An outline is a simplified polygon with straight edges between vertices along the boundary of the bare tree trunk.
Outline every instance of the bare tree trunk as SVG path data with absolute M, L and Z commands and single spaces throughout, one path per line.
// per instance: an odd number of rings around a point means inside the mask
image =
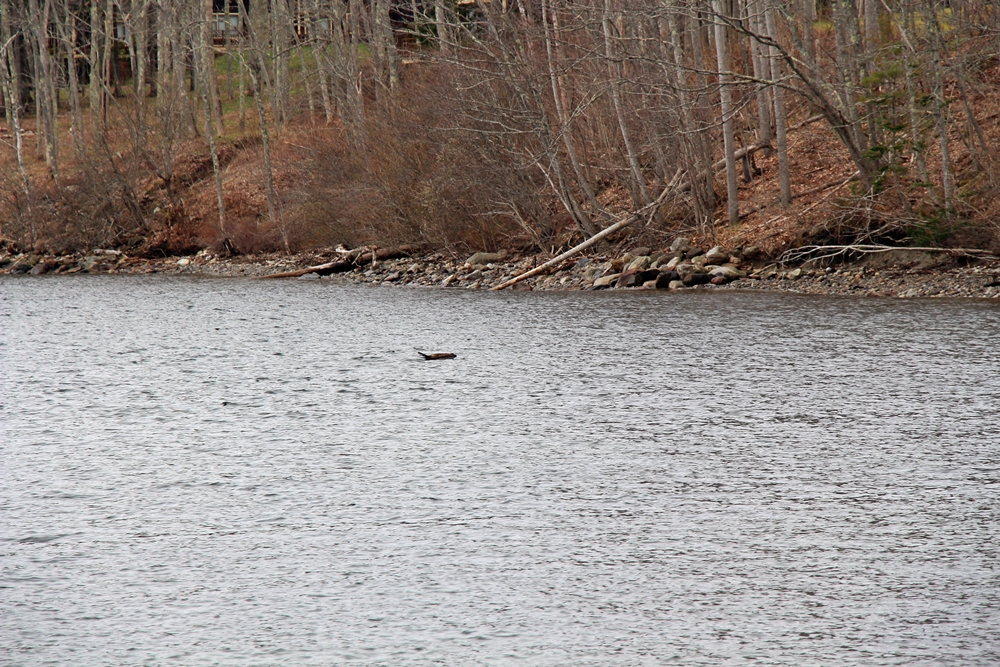
M 178 106 L 177 112 L 185 123 L 189 136 L 198 136 L 196 119 L 192 102 L 188 94 L 188 87 L 185 79 L 187 70 L 188 44 L 184 44 L 186 36 L 180 29 L 187 17 L 182 13 L 178 14 L 183 9 L 175 6 L 174 11 L 175 22 L 172 27 L 170 52 L 173 58 L 171 70 L 173 75 L 173 100 Z
M 771 97 L 772 87 L 760 82 L 764 80 L 773 78 L 771 68 L 769 64 L 770 56 L 765 56 L 765 47 L 756 40 L 752 40 L 750 45 L 754 77 L 758 82 L 755 86 L 756 92 L 758 116 L 758 143 L 769 146 L 771 142 Z M 761 0 L 750 0 L 747 6 L 749 25 L 754 32 L 765 32 L 760 25 L 764 22 Z
M 774 88 L 775 130 L 779 163 L 779 175 L 781 199 L 782 204 L 787 205 L 791 203 L 791 195 L 789 165 L 786 130 L 787 121 L 784 100 L 784 92 L 781 81 L 781 64 L 775 46 L 768 47 L 771 73 L 771 78 L 775 83 Z M 772 38 L 776 38 L 777 31 L 772 0 L 764 0 L 766 4 L 765 17 L 767 32 Z
M 724 138 L 724 152 L 726 164 L 727 195 L 728 201 L 728 220 L 731 225 L 737 224 L 739 219 L 738 206 L 738 186 L 735 155 L 735 141 L 733 125 L 733 111 L 730 86 L 731 78 L 725 26 L 719 17 L 723 16 L 723 5 L 722 0 L 713 0 L 716 50 L 719 73 L 719 86 Z
M 5 106 L 13 131 L 15 156 L 29 213 L 28 217 L 31 222 L 31 243 L 34 244 L 34 230 L 32 217 L 30 213 L 31 185 L 24 158 L 22 117 L 23 111 L 22 95 L 20 88 L 20 74 L 15 63 L 16 56 L 12 55 L 15 36 L 12 32 L 9 9 L 6 5 L 0 5 L 0 64 L 0 83 L 5 95 Z
M 231 0 L 223 0 L 224 4 L 224 46 L 226 57 L 226 90 L 227 100 L 232 100 L 234 95 L 233 82 L 233 68 L 232 47 L 232 31 L 231 22 L 232 18 L 231 7 Z
M 372 40 L 375 44 L 375 50 L 380 72 L 379 80 L 382 86 L 388 90 L 391 96 L 397 92 L 399 85 L 398 59 L 391 27 L 389 10 L 390 6 L 389 0 L 375 0 L 372 9 L 372 15 L 373 33 Z
M 254 70 L 258 68 L 252 63 L 249 66 L 251 88 L 260 124 L 265 168 L 265 191 L 267 203 L 269 220 L 272 225 L 279 227 L 276 192 L 274 188 L 270 141 L 265 110 L 263 104 L 259 73 Z M 286 250 L 288 250 L 287 236 L 283 234 Z
M 104 28 L 103 32 L 104 42 L 101 65 L 101 76 L 102 86 L 112 87 L 112 95 L 117 94 L 117 78 L 112 75 L 112 60 L 114 53 L 114 0 L 107 0 L 104 13 Z M 108 106 L 106 101 L 102 106 L 102 127 L 106 126 Z
M 844 115 L 849 123 L 847 130 L 851 135 L 855 144 L 863 151 L 867 150 L 868 146 L 861 128 L 855 91 L 857 82 L 858 64 L 851 45 L 851 34 L 856 33 L 857 15 L 850 7 L 849 0 L 832 0 L 834 7 L 834 27 L 837 61 L 838 90 Z
M 444 0 L 434 0 L 435 21 L 435 25 L 439 49 L 445 53 L 450 53 L 452 39 L 444 5 Z
M 29 6 L 33 20 L 32 30 L 37 58 L 35 84 L 36 98 L 36 117 L 40 117 L 39 129 L 44 131 L 44 153 L 47 166 L 53 179 L 58 184 L 60 180 L 58 153 L 58 92 L 55 84 L 56 76 L 49 51 L 49 30 L 51 10 L 51 0 L 45 0 L 40 12 L 37 0 L 30 0 Z
M 213 5 L 212 0 L 206 0 L 206 8 L 207 16 L 201 27 L 201 38 L 202 56 L 201 60 L 203 80 L 201 88 L 204 113 L 205 133 L 209 144 L 215 180 L 217 199 L 217 205 L 220 231 L 225 233 L 225 214 L 223 186 L 223 182 L 217 146 L 215 136 L 215 126 L 213 116 L 213 112 L 216 107 L 214 96 L 214 87 L 210 82 L 216 78 L 215 60 L 212 45 L 211 24 Z
M 975 151 L 974 147 L 970 152 L 977 164 L 984 167 L 993 186 L 997 185 L 995 152 L 988 141 L 982 128 L 976 117 L 972 107 L 967 89 L 967 69 L 966 56 L 962 53 L 956 67 L 956 82 L 958 86 L 968 124 L 979 143 L 980 149 Z
M 8 55 L 13 47 L 14 38 L 11 34 L 10 17 L 10 9 L 6 2 L 0 1 L 0 93 L 4 102 L 4 111 L 7 128 L 13 127 L 13 104 L 9 99 L 12 75 L 12 71 L 9 65 Z
M 321 19 L 319 8 L 319 0 L 313 0 L 313 12 L 311 26 L 311 35 L 314 55 L 316 60 L 319 83 L 324 111 L 326 124 L 330 124 L 334 117 L 334 110 L 329 89 L 329 83 L 331 78 L 328 57 L 329 41 L 328 37 L 329 31 L 329 25 L 322 30 L 323 21 L 330 22 L 332 18 Z
M 618 126 L 620 130 L 625 148 L 632 180 L 632 189 L 634 203 L 636 208 L 651 203 L 645 180 L 642 174 L 638 159 L 625 118 L 620 88 L 621 80 L 612 46 L 611 30 L 612 22 L 611 0 L 605 0 L 602 21 L 602 27 L 604 38 L 604 55 L 607 65 L 609 77 L 609 83 Z
M 240 62 L 241 63 L 238 67 L 238 79 L 237 83 L 238 91 L 238 125 L 240 137 L 246 135 L 246 88 L 245 73 L 246 69 L 242 64 L 245 60 L 245 44 L 247 28 L 247 24 L 245 21 L 245 14 L 238 14 L 238 24 L 241 28 L 240 32 L 239 45 L 237 48 Z
M 940 28 L 937 17 L 938 7 L 934 0 L 927 0 L 927 15 L 925 20 L 928 25 L 931 43 L 930 51 L 933 85 L 933 111 L 938 134 L 941 153 L 942 189 L 944 209 L 948 212 L 952 210 L 954 203 L 954 178 L 952 168 L 948 135 L 948 125 L 946 115 L 946 106 L 943 76 L 942 51 Z
M 803 41 L 809 67 L 815 67 L 816 55 L 815 25 L 817 20 L 816 9 L 816 0 L 802 0 L 803 18 Z
M 570 122 L 565 110 L 559 78 L 556 73 L 553 51 L 552 37 L 550 31 L 548 11 L 549 5 L 547 0 L 541 0 L 542 20 L 544 24 L 548 72 L 552 89 L 555 109 L 560 128 L 560 133 L 579 186 L 584 193 L 590 205 L 590 214 L 602 214 L 604 210 L 597 200 L 596 195 L 581 167 L 572 138 Z M 581 220 L 584 232 L 591 236 L 596 233 L 597 228 L 590 216 L 585 214 Z M 555 40 L 559 39 L 557 18 L 552 14 L 551 19 L 552 24 L 551 32 L 555 32 Z
M 146 87 L 148 76 L 148 52 L 149 30 L 148 3 L 140 2 L 135 20 L 132 27 L 135 47 L 135 58 L 136 66 L 133 76 L 135 81 L 137 126 L 140 144 L 144 145 L 146 141 L 147 126 L 146 111 L 147 107 L 146 94 Z
M 204 68 L 203 85 L 208 86 L 207 95 L 210 105 L 210 112 L 214 127 L 221 131 L 225 128 L 221 111 L 221 100 L 219 94 L 212 33 L 213 11 L 213 0 L 205 0 L 205 13 L 202 33 Z M 224 0 L 228 6 L 228 0 Z
M 360 41 L 362 4 L 360 0 L 350 0 L 350 20 L 341 22 L 347 33 L 343 41 L 346 48 L 343 60 L 343 66 L 346 76 L 346 99 L 350 118 L 349 133 L 354 150 L 363 161 L 367 161 L 367 134 L 365 126 L 365 111 L 362 76 L 358 60 Z
M 874 71 L 876 58 L 879 46 L 880 28 L 879 24 L 880 6 L 880 0 L 863 0 L 864 4 L 864 43 L 866 58 L 866 62 L 869 68 L 869 72 Z
M 276 127 L 276 131 L 279 135 L 284 125 L 288 120 L 290 109 L 290 67 L 291 39 L 289 33 L 292 28 L 288 9 L 287 0 L 272 0 L 271 4 L 272 8 L 270 25 L 274 64 L 274 88 L 272 99 Z
M 260 125 L 265 171 L 265 192 L 268 210 L 268 217 L 271 225 L 280 231 L 286 252 L 290 252 L 290 246 L 288 236 L 279 211 L 277 194 L 274 184 L 270 137 L 265 110 L 262 99 L 262 76 L 266 66 L 260 42 L 252 26 L 249 22 L 243 3 L 239 2 L 240 16 L 247 21 L 247 37 L 252 57 L 250 61 L 245 61 L 241 64 L 249 72 L 252 94 Z
M 58 22 L 60 34 L 68 62 L 67 69 L 71 114 L 71 132 L 73 139 L 74 151 L 78 160 L 83 160 L 85 153 L 85 131 L 80 101 L 80 87 L 76 64 L 76 22 L 68 0 L 64 0 L 63 9 L 65 22 Z
M 91 0 L 90 13 L 89 85 L 88 90 L 92 128 L 94 133 L 103 132 L 104 128 L 103 120 L 105 116 L 103 112 L 104 100 L 104 87 L 102 78 L 102 65 L 103 59 L 100 53 L 100 36 L 103 32 L 100 8 L 101 0 Z

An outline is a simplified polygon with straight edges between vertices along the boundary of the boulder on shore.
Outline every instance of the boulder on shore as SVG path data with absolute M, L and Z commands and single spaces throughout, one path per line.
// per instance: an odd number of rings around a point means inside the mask
M 629 263 L 628 270 L 643 270 L 649 268 L 652 262 L 651 257 L 647 255 L 641 255 L 643 256 L 638 256 Z
M 693 272 L 683 276 L 682 281 L 686 286 L 691 286 L 709 283 L 712 278 L 706 273 Z
M 713 277 L 724 277 L 727 281 L 731 280 L 735 280 L 746 276 L 746 274 L 733 266 L 728 264 L 716 267 L 709 272 L 709 275 Z
M 641 272 L 637 269 L 630 269 L 621 274 L 614 286 L 617 288 L 633 287 L 637 285 L 641 285 L 641 282 L 637 282 L 637 278 Z
M 691 248 L 691 244 L 689 239 L 685 237 L 677 237 L 670 246 L 670 250 L 676 252 L 685 253 Z
M 466 260 L 466 264 L 471 265 L 484 265 L 503 260 L 507 254 L 506 250 L 502 250 L 496 253 L 480 252 L 475 253 Z
M 708 264 L 720 265 L 729 261 L 730 254 L 721 248 L 721 246 L 715 246 L 705 253 L 705 263 Z
M 608 288 L 620 278 L 622 274 L 618 273 L 615 273 L 598 278 L 594 283 L 594 288 Z

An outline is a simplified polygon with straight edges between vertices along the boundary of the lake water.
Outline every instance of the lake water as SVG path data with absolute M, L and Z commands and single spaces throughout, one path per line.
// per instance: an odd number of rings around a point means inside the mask
M 0 280 L 1 459 L 0 463 L 0 663 L 7 665 L 796 665 L 995 665 L 1000 663 L 1000 306 L 991 302 L 830 298 L 734 293 L 504 293 L 355 287 L 302 281 L 90 276 Z M 419 362 L 414 348 L 458 353 L 454 361 Z

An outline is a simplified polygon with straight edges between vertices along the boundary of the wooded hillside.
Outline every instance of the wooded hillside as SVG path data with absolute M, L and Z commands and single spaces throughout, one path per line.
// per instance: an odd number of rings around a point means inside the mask
M 447 0 L 203 0 L 0 0 L 0 85 L 6 124 L 0 133 L 0 236 L 25 248 L 125 247 L 131 252 L 168 253 L 209 246 L 242 253 L 320 245 L 413 242 L 489 249 L 514 244 L 553 250 L 601 230 L 635 210 L 649 211 L 634 233 L 656 240 L 683 232 L 778 250 L 809 240 L 1000 248 L 1000 8 L 993 0 Z

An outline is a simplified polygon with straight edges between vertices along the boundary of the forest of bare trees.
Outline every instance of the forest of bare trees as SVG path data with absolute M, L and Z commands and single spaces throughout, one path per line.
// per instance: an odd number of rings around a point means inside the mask
M 232 251 L 290 250 L 310 244 L 405 241 L 492 246 L 517 238 L 545 249 L 559 235 L 591 236 L 633 210 L 648 211 L 645 234 L 685 230 L 706 235 L 753 218 L 824 216 L 821 233 L 847 240 L 947 243 L 959 233 L 964 243 L 1000 244 L 998 225 L 1000 107 L 1000 9 L 993 0 L 275 0 L 0 0 L 0 86 L 6 128 L 0 134 L 0 235 L 23 246 L 224 247 Z M 828 193 L 800 168 L 807 132 L 819 174 L 840 184 Z

